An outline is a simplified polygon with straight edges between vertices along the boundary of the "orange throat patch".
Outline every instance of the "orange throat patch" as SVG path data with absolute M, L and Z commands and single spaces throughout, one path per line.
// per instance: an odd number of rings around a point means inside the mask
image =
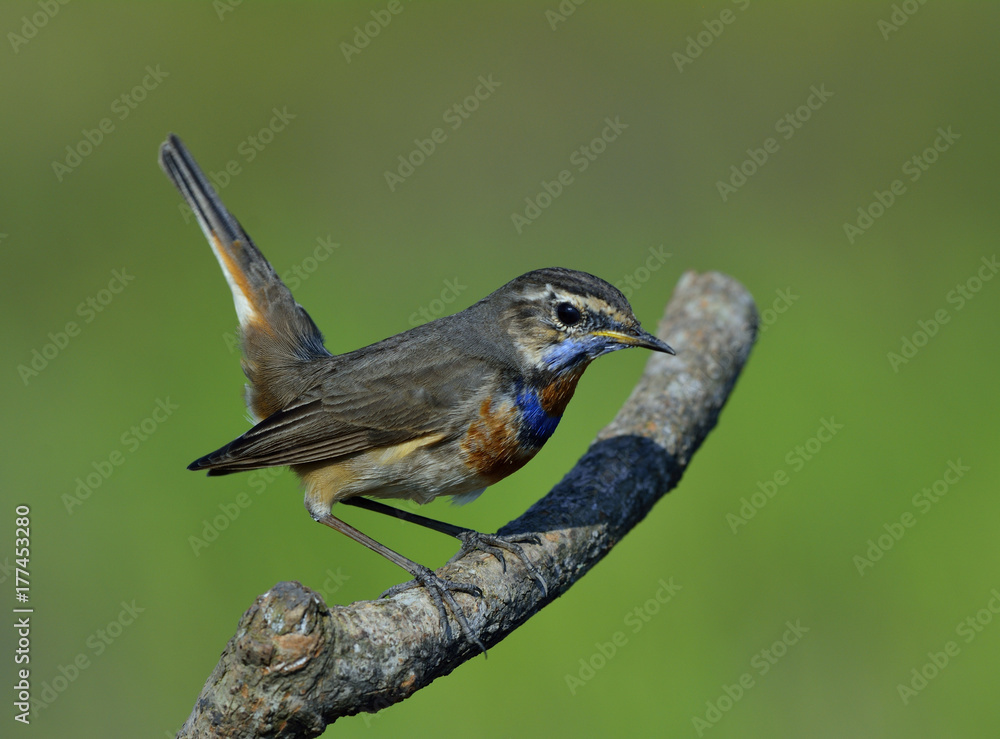
M 493 484 L 518 470 L 533 457 L 537 449 L 524 449 L 518 440 L 517 411 L 512 401 L 505 401 L 494 409 L 493 398 L 488 398 L 481 402 L 477 419 L 472 423 L 460 444 L 467 465 L 483 478 L 487 484 Z
M 572 372 L 561 375 L 538 393 L 541 408 L 551 417 L 561 417 L 573 395 L 579 380 L 588 365 L 584 364 Z

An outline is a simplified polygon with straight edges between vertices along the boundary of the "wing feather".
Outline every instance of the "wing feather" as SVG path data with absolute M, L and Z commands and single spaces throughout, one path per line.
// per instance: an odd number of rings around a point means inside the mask
M 466 410 L 476 400 L 488 377 L 485 364 L 477 361 L 456 362 L 444 359 L 440 351 L 437 356 L 408 364 L 415 369 L 402 370 L 393 362 L 387 362 L 379 344 L 355 353 L 333 357 L 325 379 L 290 406 L 269 416 L 237 439 L 192 463 L 188 469 L 207 469 L 212 476 L 266 467 L 296 465 L 332 460 L 373 449 L 392 446 L 436 434 L 447 440 L 465 432 L 460 420 L 469 418 Z

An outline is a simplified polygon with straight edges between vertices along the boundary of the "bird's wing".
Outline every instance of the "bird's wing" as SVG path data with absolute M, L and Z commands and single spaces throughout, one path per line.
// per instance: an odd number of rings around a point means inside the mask
M 485 368 L 475 361 L 457 362 L 445 352 L 438 352 L 434 359 L 429 358 L 426 351 L 416 351 L 416 357 L 401 347 L 390 347 L 351 358 L 367 350 L 332 358 L 329 372 L 324 380 L 290 406 L 269 416 L 236 440 L 190 464 L 189 469 L 208 469 L 214 475 L 273 466 L 295 465 L 335 459 L 367 450 L 392 446 L 432 435 L 443 435 L 443 439 L 452 438 L 465 431 L 461 423 L 487 379 Z M 388 361 L 387 357 L 406 357 L 409 361 Z

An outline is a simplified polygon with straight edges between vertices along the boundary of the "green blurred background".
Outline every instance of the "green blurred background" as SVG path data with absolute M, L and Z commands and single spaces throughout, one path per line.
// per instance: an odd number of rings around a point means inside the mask
M 17 0 L 0 9 L 0 93 L 4 99 L 0 231 L 5 443 L 1 445 L 3 601 L 12 605 L 14 506 L 31 506 L 32 681 L 36 699 L 51 699 L 21 734 L 46 737 L 163 736 L 178 730 L 245 608 L 278 580 L 299 580 L 339 605 L 371 598 L 403 578 L 394 565 L 309 521 L 293 476 L 204 478 L 184 466 L 247 429 L 230 294 L 203 237 L 155 162 L 157 147 L 169 130 L 181 135 L 205 169 L 219 174 L 222 195 L 324 331 L 331 351 L 348 351 L 467 305 L 528 269 L 561 264 L 634 285 L 631 304 L 652 327 L 685 269 L 726 271 L 753 291 L 766 328 L 730 401 L 682 483 L 582 582 L 490 652 L 384 712 L 339 721 L 329 735 L 526 736 L 996 736 L 996 676 L 1000 660 L 996 369 L 1000 280 L 989 281 L 998 247 L 997 3 L 595 3 L 327 3 L 53 3 Z M 561 428 L 534 463 L 462 510 L 437 501 L 424 513 L 491 532 L 521 513 L 568 470 L 629 393 L 648 356 L 636 351 L 601 360 L 588 372 Z M 446 538 L 352 509 L 346 519 L 421 562 L 437 566 L 456 550 Z M 520 233 L 512 218 L 565 168 L 574 181 Z M 437 127 L 446 139 L 400 184 L 385 179 Z M 628 126 L 579 172 L 580 149 L 601 134 L 607 117 Z M 191 539 L 240 501 L 250 503 L 204 548 Z M 14 631 L 3 629 L 2 684 L 12 686 Z M 743 165 L 750 176 L 724 198 L 718 184 Z M 860 207 L 880 217 L 849 239 L 843 224 L 858 224 Z M 670 578 L 680 590 L 662 606 L 656 595 Z M 882 214 L 878 204 L 896 179 L 902 187 Z M 619 631 L 625 640 L 610 659 L 600 653 Z M 903 336 L 922 345 L 901 365 Z M 824 420 L 842 428 L 817 442 Z M 1 721 L 13 721 L 10 691 Z

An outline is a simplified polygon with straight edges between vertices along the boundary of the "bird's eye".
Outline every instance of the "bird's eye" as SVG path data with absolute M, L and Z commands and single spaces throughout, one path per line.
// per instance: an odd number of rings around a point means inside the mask
M 564 302 L 558 305 L 556 309 L 556 314 L 559 321 L 565 326 L 572 326 L 578 323 L 582 317 L 580 311 L 570 303 Z

